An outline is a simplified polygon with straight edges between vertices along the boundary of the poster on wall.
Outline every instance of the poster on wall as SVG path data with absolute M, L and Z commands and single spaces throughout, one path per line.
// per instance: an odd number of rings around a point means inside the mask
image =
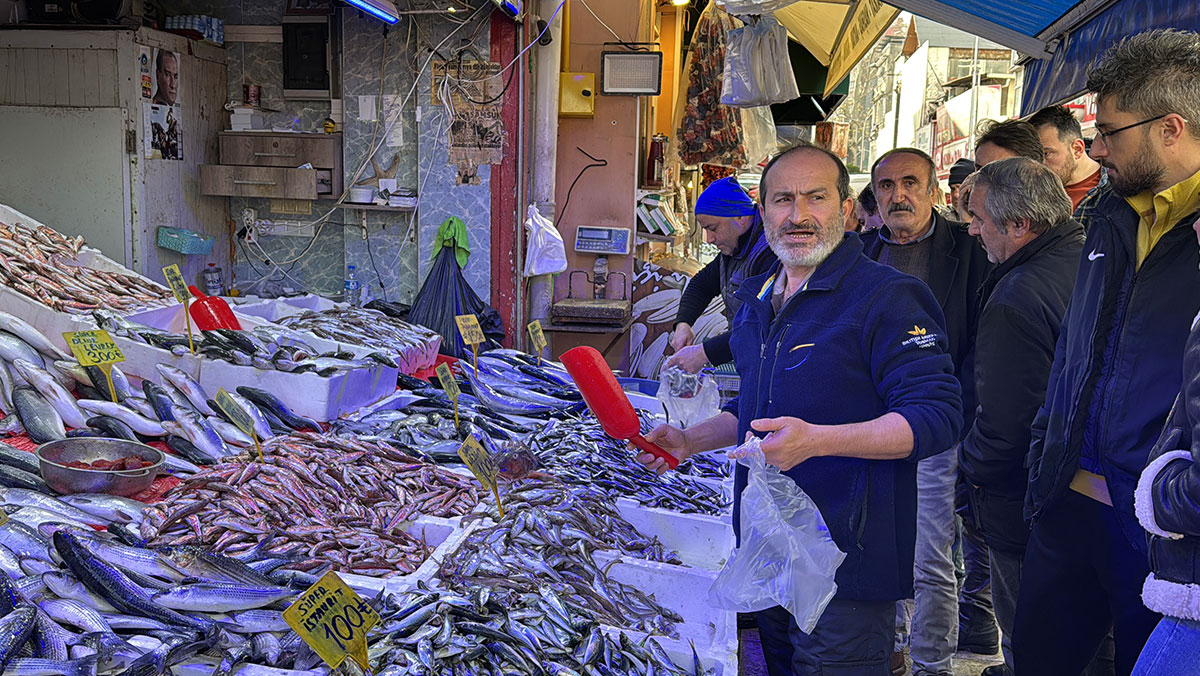
M 489 61 L 460 59 L 451 61 L 434 60 L 432 68 L 432 102 L 440 106 L 443 90 L 449 90 L 453 113 L 449 131 L 449 163 L 459 167 L 459 183 L 479 184 L 477 165 L 500 163 L 503 159 L 503 145 L 505 134 L 501 113 L 504 83 L 500 73 L 500 64 Z M 448 75 L 451 82 L 449 87 L 444 86 Z
M 146 147 L 145 158 L 150 159 L 182 160 L 180 125 L 180 105 L 173 106 L 145 103 L 143 107 L 144 135 Z
M 151 100 L 153 95 L 154 83 L 154 78 L 152 72 L 152 49 L 147 46 L 140 46 L 138 62 L 142 98 L 145 100 Z
M 145 97 L 147 89 L 147 69 L 152 72 L 152 90 L 149 103 L 143 103 L 143 117 L 146 159 L 182 160 L 181 130 L 182 122 L 182 105 L 180 93 L 181 61 L 179 54 L 168 50 L 142 47 L 141 59 L 145 64 L 139 63 L 142 73 L 142 90 Z

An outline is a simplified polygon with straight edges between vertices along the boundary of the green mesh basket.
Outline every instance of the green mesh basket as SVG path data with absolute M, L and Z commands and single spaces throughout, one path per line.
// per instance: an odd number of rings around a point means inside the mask
M 157 246 L 186 255 L 206 255 L 211 254 L 214 245 L 215 239 L 186 229 L 161 226 L 157 228 Z

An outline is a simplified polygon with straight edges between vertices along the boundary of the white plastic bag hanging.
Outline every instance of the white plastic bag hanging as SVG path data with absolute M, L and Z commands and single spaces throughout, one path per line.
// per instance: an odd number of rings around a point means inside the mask
M 845 556 L 836 546 L 817 507 L 792 479 L 780 473 L 777 468 L 766 465 L 759 438 L 751 438 L 734 452 L 739 462 L 749 468 L 748 483 L 741 497 L 740 523 L 740 545 L 732 553 L 710 589 L 709 602 L 716 607 L 743 612 L 759 611 L 779 605 L 788 610 L 805 633 L 811 633 L 826 606 L 836 593 L 835 573 Z
M 561 235 L 550 220 L 541 215 L 531 204 L 528 208 L 528 217 L 525 223 L 528 240 L 524 276 L 529 277 L 540 275 L 561 273 L 567 269 L 565 246 Z
M 761 18 L 756 24 L 730 30 L 728 34 L 723 71 L 721 104 L 740 107 L 756 107 L 789 101 L 800 96 L 788 53 L 786 29 L 772 15 Z
M 742 16 L 749 15 L 764 15 L 785 8 L 793 4 L 798 0 L 718 0 L 718 4 L 730 14 Z

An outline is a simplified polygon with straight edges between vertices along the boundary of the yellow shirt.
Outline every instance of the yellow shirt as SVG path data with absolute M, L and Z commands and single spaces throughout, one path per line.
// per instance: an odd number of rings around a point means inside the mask
M 1147 191 L 1131 197 L 1127 197 L 1126 201 L 1140 216 L 1137 234 L 1137 267 L 1139 268 L 1159 240 L 1185 217 L 1200 208 L 1200 171 L 1189 178 L 1156 194 Z

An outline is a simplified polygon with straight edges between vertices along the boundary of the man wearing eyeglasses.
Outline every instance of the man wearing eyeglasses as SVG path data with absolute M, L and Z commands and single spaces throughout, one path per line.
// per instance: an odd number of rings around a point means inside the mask
M 1189 328 L 1200 307 L 1200 258 L 1191 229 L 1200 213 L 1200 33 L 1156 30 L 1127 38 L 1109 49 L 1088 74 L 1088 89 L 1097 94 L 1097 135 L 1089 154 L 1107 169 L 1110 186 L 1097 191 L 1073 295 L 1058 340 L 1045 401 L 1033 422 L 1026 514 L 1033 526 L 1024 562 L 1013 639 L 1015 671 L 1022 676 L 1080 674 L 1111 629 L 1115 643 L 1115 673 L 1129 674 L 1163 607 L 1145 608 L 1139 595 L 1149 570 L 1146 535 L 1134 514 L 1134 488 L 1181 384 L 1180 364 Z

